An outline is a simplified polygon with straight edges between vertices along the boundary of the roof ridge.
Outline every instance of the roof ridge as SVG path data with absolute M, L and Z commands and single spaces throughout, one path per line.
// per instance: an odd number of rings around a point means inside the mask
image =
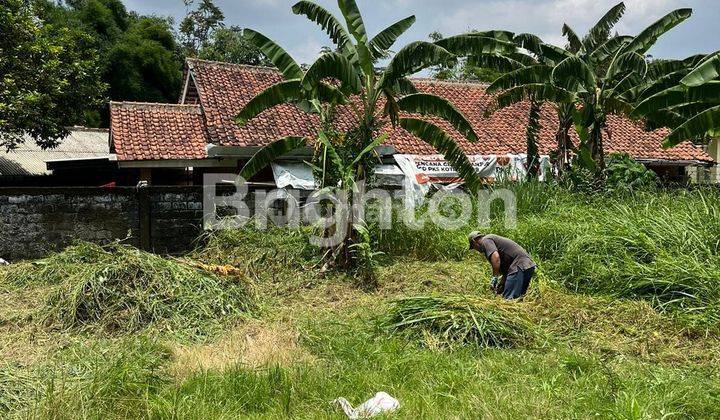
M 254 70 L 258 70 L 275 72 L 280 73 L 280 70 L 274 67 L 268 66 L 246 64 L 242 64 L 211 60 L 200 59 L 196 58 L 186 58 L 190 68 L 192 69 L 191 63 L 200 63 L 207 64 L 220 67 L 235 67 L 246 68 Z
M 137 102 L 119 101 L 121 102 L 111 101 L 110 104 L 110 108 L 115 107 L 135 109 L 147 109 L 170 108 L 174 110 L 193 111 L 198 111 L 195 113 L 201 113 L 200 104 L 187 104 L 165 103 Z
M 188 58 L 185 60 L 189 63 L 202 63 L 220 67 L 230 67 L 243 68 L 251 70 L 266 71 L 280 74 L 281 72 L 277 68 L 269 66 L 254 65 L 233 63 L 220 61 L 199 59 L 197 58 Z M 464 80 L 447 80 L 435 79 L 428 77 L 412 77 L 409 79 L 415 82 L 460 85 L 466 85 L 476 87 L 485 87 L 490 86 L 490 83 L 478 81 Z
M 437 84 L 460 85 L 466 85 L 476 87 L 489 87 L 490 83 L 480 81 L 462 80 L 449 80 L 435 79 L 427 77 L 411 77 L 410 80 L 414 82 L 427 83 Z
M 80 126 L 76 125 L 77 126 L 69 126 L 65 128 L 69 129 L 72 132 L 92 132 L 105 133 L 109 132 L 109 128 L 91 127 Z

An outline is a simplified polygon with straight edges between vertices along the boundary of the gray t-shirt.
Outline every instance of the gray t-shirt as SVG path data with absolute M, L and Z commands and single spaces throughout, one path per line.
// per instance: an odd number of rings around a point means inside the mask
M 527 252 L 519 245 L 515 242 L 507 238 L 500 236 L 491 234 L 483 237 L 481 244 L 481 249 L 485 254 L 488 260 L 494 252 L 498 251 L 501 261 L 500 270 L 503 275 L 507 276 L 521 270 L 526 270 L 537 266 L 532 260 Z

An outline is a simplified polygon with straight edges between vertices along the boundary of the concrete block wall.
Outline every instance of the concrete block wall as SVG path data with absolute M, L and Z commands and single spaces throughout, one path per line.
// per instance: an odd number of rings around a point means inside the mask
M 77 188 L 1 188 L 0 193 L 0 257 L 11 260 L 39 257 L 66 246 L 77 239 L 103 243 L 118 239 L 128 238 L 128 244 L 139 245 L 138 207 L 134 195 L 134 191 L 121 190 L 113 191 L 97 189 Z
M 51 188 L 37 187 L 16 187 L 0 188 L 0 257 L 10 261 L 40 258 L 54 251 L 60 250 L 77 240 L 105 243 L 117 240 L 160 254 L 174 254 L 188 251 L 198 246 L 197 240 L 203 232 L 203 186 L 177 186 L 173 187 L 149 187 L 138 189 L 131 187 L 106 188 L 86 187 Z M 269 204 L 270 219 L 282 224 L 284 219 L 284 205 L 281 200 Z M 255 208 L 254 195 L 252 191 L 244 200 L 252 212 Z M 297 192 L 301 202 L 306 201 L 309 191 Z

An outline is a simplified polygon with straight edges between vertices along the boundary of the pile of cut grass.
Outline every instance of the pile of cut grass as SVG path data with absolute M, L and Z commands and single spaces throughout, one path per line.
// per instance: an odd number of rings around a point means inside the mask
M 54 290 L 36 315 L 48 325 L 68 329 L 90 328 L 110 333 L 129 333 L 152 327 L 157 331 L 184 332 L 192 336 L 205 334 L 211 326 L 222 324 L 245 315 L 252 306 L 251 285 L 245 279 L 238 277 L 221 277 L 176 260 L 168 259 L 120 244 L 113 244 L 102 247 L 91 243 L 79 243 L 38 262 L 13 266 L 8 270 L 7 281 L 19 287 L 30 285 L 54 285 Z
M 537 326 L 530 322 L 522 306 L 517 303 L 471 296 L 457 295 L 435 295 L 403 298 L 393 301 L 388 316 L 382 323 L 391 333 L 401 333 L 409 338 L 421 340 L 432 346 L 451 347 L 470 344 L 485 348 L 514 348 L 531 346 L 541 334 Z

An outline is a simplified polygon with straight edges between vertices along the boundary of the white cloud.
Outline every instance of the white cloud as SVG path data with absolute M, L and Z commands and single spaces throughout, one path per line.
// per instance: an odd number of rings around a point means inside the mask
M 438 25 L 442 33 L 453 34 L 472 29 L 487 29 L 504 28 L 509 30 L 535 33 L 548 43 L 563 44 L 565 41 L 561 34 L 562 25 L 567 22 L 578 34 L 583 34 L 613 6 L 617 4 L 617 0 L 544 0 L 492 0 L 488 2 L 475 2 L 471 4 L 457 5 L 454 10 L 438 19 Z M 627 8 L 625 15 L 616 28 L 621 33 L 635 34 L 671 10 L 680 7 L 678 0 L 627 0 L 626 4 Z
M 319 55 L 323 45 L 315 39 L 307 38 L 304 43 L 289 48 L 289 52 L 291 55 L 297 62 L 305 64 L 311 64 L 317 59 Z

